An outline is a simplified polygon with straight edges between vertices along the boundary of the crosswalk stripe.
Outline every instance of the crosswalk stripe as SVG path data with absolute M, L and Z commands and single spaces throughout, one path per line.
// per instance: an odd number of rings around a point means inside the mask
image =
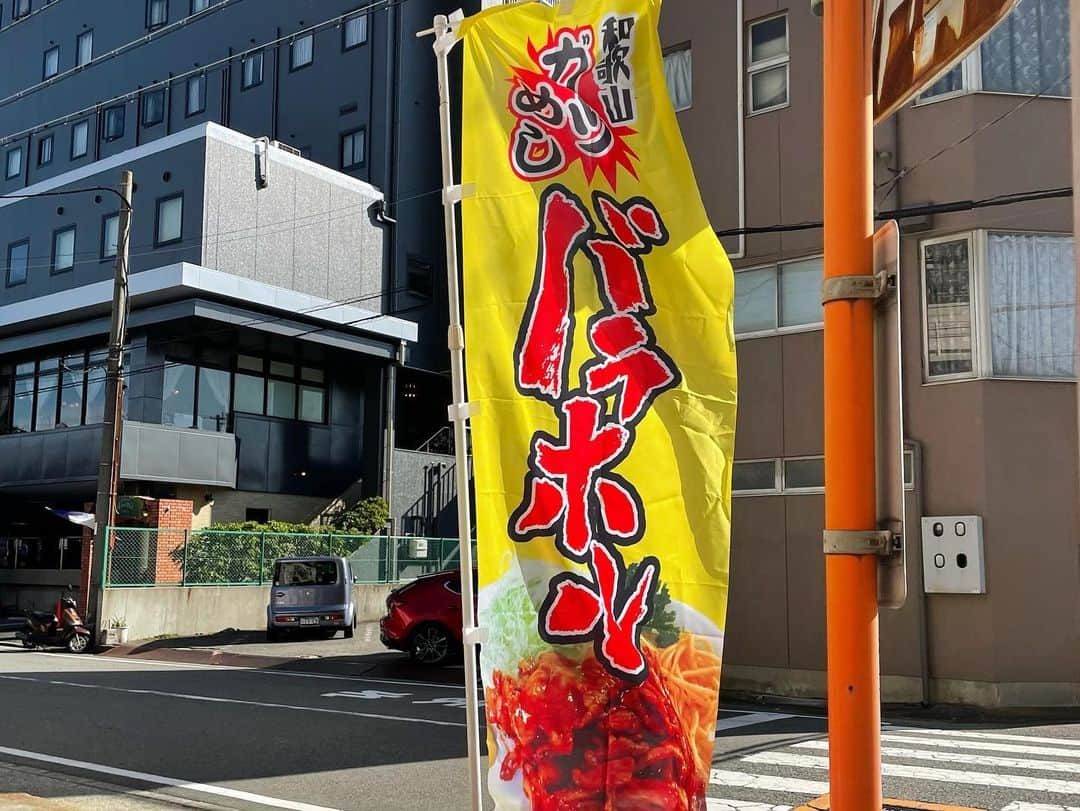
M 940 762 L 1007 768 L 1080 774 L 1080 763 L 1009 758 L 954 752 L 926 751 L 903 747 L 882 746 L 880 751 L 883 757 L 892 757 Z M 803 741 L 793 744 L 793 748 L 827 751 L 829 747 L 827 741 Z
M 716 724 L 716 730 L 717 732 L 781 720 L 787 719 L 793 717 L 785 714 L 764 712 L 757 712 L 718 720 Z
M 969 731 L 946 729 L 927 729 L 915 727 L 899 727 L 893 726 L 890 731 L 906 731 L 935 736 L 954 737 L 1034 743 L 1038 744 L 1042 743 L 1068 747 L 1080 747 L 1080 739 L 1072 738 L 1058 738 L 1031 736 L 1015 734 L 980 731 Z
M 765 803 L 715 798 L 706 798 L 706 805 L 707 811 L 792 811 L 792 807 L 785 805 L 772 805 Z
M 1080 782 L 1045 778 L 943 769 L 901 764 L 882 764 L 882 775 L 887 776 L 923 780 L 1036 791 L 1058 794 L 1080 795 Z M 740 762 L 764 765 L 797 767 L 829 770 L 829 758 L 778 752 L 763 752 L 743 757 Z
M 1014 802 L 1005 807 L 1002 811 L 1080 811 L 1080 808 L 1055 805 L 1021 802 Z
M 710 783 L 723 786 L 734 787 L 808 795 L 812 798 L 828 793 L 828 783 L 794 778 L 790 778 L 713 769 L 710 774 Z
M 989 741 L 939 739 L 918 735 L 901 734 L 881 734 L 881 740 L 886 741 L 913 744 L 923 746 L 1003 752 L 1015 754 L 1046 755 L 1064 758 L 1080 758 L 1080 750 L 1065 750 L 1058 748 L 1039 746 L 1027 746 Z

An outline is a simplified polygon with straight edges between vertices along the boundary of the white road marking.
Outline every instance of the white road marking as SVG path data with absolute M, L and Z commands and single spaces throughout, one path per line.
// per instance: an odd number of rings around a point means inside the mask
M 1014 802 L 1005 807 L 1002 811 L 1080 811 L 1080 808 L 1055 805 L 1021 802 Z
M 352 691 L 334 692 L 321 694 L 321 697 L 338 697 L 354 699 L 364 699 L 371 700 L 404 698 L 410 695 L 410 693 L 397 693 L 374 690 L 363 690 L 361 691 Z
M 125 659 L 106 657 L 100 660 L 85 655 L 40 651 L 26 651 L 19 649 L 20 653 L 42 656 L 67 658 L 87 662 L 91 661 L 101 663 L 107 662 L 138 666 L 149 665 L 178 669 L 207 670 L 231 670 L 270 676 L 279 676 L 329 680 L 348 681 L 363 683 L 427 687 L 461 691 L 466 690 L 463 685 L 448 684 L 398 679 L 384 679 L 292 671 L 268 670 L 252 667 L 245 667 L 230 665 L 210 665 L 194 663 L 179 663 L 148 659 Z
M 881 751 L 882 756 L 921 760 L 943 763 L 956 763 L 979 766 L 987 766 L 1001 768 L 1024 769 L 1074 774 L 1080 774 L 1080 763 L 998 757 L 987 755 L 952 752 L 927 751 L 903 747 L 882 746 Z M 827 751 L 830 745 L 825 741 L 804 741 L 792 744 L 793 748 Z
M 964 739 L 960 740 L 951 740 L 920 736 L 916 734 L 881 734 L 881 740 L 887 741 L 943 748 L 965 749 L 983 751 L 991 751 L 1015 754 L 1034 755 L 1047 755 L 1066 758 L 1080 758 L 1080 750 L 1072 750 L 1041 746 L 1031 746 Z
M 772 805 L 763 803 L 726 799 L 710 798 L 706 798 L 706 805 L 707 811 L 792 811 L 792 807 L 785 805 Z
M 829 789 L 828 783 L 801 779 L 766 775 L 758 775 L 740 772 L 712 769 L 710 775 L 710 783 L 714 785 L 745 788 L 807 795 L 812 798 L 828 793 Z
M 1055 794 L 1080 795 L 1080 782 L 1018 775 L 1008 775 L 886 763 L 881 765 L 884 776 L 970 785 L 1018 789 L 1028 791 L 1038 791 Z M 755 764 L 828 770 L 829 758 L 778 752 L 761 752 L 741 758 L 740 762 Z
M 716 726 L 717 732 L 781 720 L 795 717 L 787 714 L 764 712 L 753 712 L 730 718 L 721 719 L 717 721 Z
M 277 709 L 368 718 L 372 719 L 464 728 L 466 723 L 340 710 L 321 707 L 303 706 L 220 697 L 205 696 L 146 689 L 124 688 L 59 680 L 53 680 L 11 675 L 0 675 L 0 679 L 104 691 L 140 695 L 146 695 L 184 700 L 214 703 L 227 703 L 271 709 Z
M 1080 738 L 1059 738 L 1030 736 L 1019 734 L 1000 733 L 981 731 L 967 731 L 947 729 L 926 729 L 915 727 L 906 727 L 905 729 L 927 735 L 959 737 L 990 740 L 1012 741 L 1038 744 L 1042 743 L 1070 747 L 1080 747 Z
M 203 784 L 157 775 L 18 749 L 0 746 L 0 754 L 93 772 L 132 779 L 146 783 L 172 787 L 188 791 L 240 800 L 265 806 L 296 811 L 335 811 L 326 807 L 300 802 L 279 799 L 215 785 Z

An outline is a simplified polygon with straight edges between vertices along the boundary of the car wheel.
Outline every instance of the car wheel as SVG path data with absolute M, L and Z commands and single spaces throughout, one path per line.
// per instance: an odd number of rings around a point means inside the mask
M 66 646 L 69 653 L 78 654 L 85 652 L 89 646 L 89 636 L 82 634 L 73 634 L 67 639 Z
M 357 623 L 355 617 L 354 618 L 353 623 L 344 630 L 344 639 L 350 639 L 354 638 L 354 634 Z
M 280 631 L 272 626 L 268 626 L 266 630 L 266 638 L 268 642 L 276 642 L 280 641 Z
M 452 647 L 452 641 L 449 631 L 443 626 L 433 623 L 428 623 L 420 627 L 413 633 L 410 644 L 410 654 L 415 661 L 427 665 L 437 665 L 443 663 L 450 655 Z

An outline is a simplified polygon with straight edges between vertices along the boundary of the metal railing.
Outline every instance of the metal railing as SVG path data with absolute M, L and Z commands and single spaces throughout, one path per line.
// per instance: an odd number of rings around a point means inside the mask
M 280 533 L 245 531 L 195 530 L 112 527 L 107 529 L 104 586 L 108 588 L 163 586 L 237 586 L 264 585 L 272 582 L 274 563 L 277 558 L 319 555 L 339 555 L 350 559 L 355 582 L 375 584 L 396 583 L 459 565 L 458 539 L 351 535 L 334 533 Z

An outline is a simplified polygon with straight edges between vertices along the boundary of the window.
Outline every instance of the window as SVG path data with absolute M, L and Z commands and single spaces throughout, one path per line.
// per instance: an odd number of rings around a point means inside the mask
M 65 356 L 62 360 L 61 376 L 62 380 L 61 386 L 59 427 L 74 427 L 83 424 L 84 389 L 86 372 L 85 365 L 85 356 L 82 352 L 78 354 Z
M 927 377 L 969 376 L 974 370 L 972 302 L 970 255 L 971 246 L 969 237 L 924 243 L 923 250 L 923 270 L 926 370 Z
M 367 39 L 367 17 L 364 13 L 349 18 L 345 21 L 343 29 L 343 41 L 342 50 L 347 51 L 362 45 Z
M 125 125 L 125 108 L 122 104 L 105 109 L 104 114 L 105 118 L 104 127 L 104 137 L 105 141 L 112 141 L 123 137 Z
M 428 298 L 432 297 L 434 277 L 432 264 L 410 256 L 407 261 L 406 274 L 406 288 L 411 293 Z
M 222 370 L 204 367 L 200 367 L 198 381 L 198 403 L 195 427 L 201 430 L 219 432 L 227 431 L 230 407 L 230 372 Z
M 16 365 L 13 409 L 12 414 L 12 429 L 17 432 L 29 432 L 33 430 L 34 399 L 35 362 L 27 362 Z
M 741 335 L 788 329 L 815 327 L 823 322 L 823 313 L 820 301 L 820 286 L 823 270 L 821 257 L 789 262 L 776 266 L 737 271 L 735 275 L 735 333 Z
M 164 120 L 165 106 L 165 91 L 163 87 L 149 92 L 143 96 L 142 109 L 142 124 L 146 127 L 153 126 L 159 124 Z
M 74 265 L 74 257 L 76 230 L 75 226 L 70 226 L 54 232 L 52 262 L 52 272 L 56 273 L 73 270 Z
M 818 457 L 783 460 L 783 488 L 785 492 L 810 491 L 818 492 L 822 491 L 825 485 L 824 476 L 824 457 Z
M 688 109 L 692 106 L 692 52 L 689 45 L 684 45 L 664 53 L 663 58 L 663 65 L 667 86 L 674 108 L 677 112 Z
M 275 379 L 269 379 L 267 389 L 267 407 L 266 412 L 268 416 L 290 419 L 296 419 L 296 386 L 294 382 Z
M 6 155 L 6 165 L 5 178 L 10 179 L 19 177 L 22 172 L 22 166 L 23 148 L 20 146 L 8 151 Z
M 59 58 L 60 50 L 57 45 L 45 51 L 43 58 L 43 81 L 51 78 L 59 73 Z
M 758 461 L 735 461 L 732 471 L 732 494 L 751 494 L 777 493 L 780 489 L 780 481 L 778 471 L 778 459 Z
M 89 121 L 83 120 L 73 125 L 71 131 L 71 158 L 76 159 L 87 155 L 88 147 Z
M 206 10 L 210 5 L 210 0 L 191 0 L 190 13 L 193 14 Z
M 179 241 L 182 237 L 183 205 L 183 194 L 157 200 L 157 214 L 155 234 L 155 247 Z
M 118 245 L 119 213 L 104 215 L 102 225 L 101 258 L 106 259 L 113 258 L 117 255 Z
M 27 279 L 30 243 L 28 239 L 9 245 L 7 253 L 6 276 L 6 286 L 12 286 L 25 283 Z
M 1070 379 L 1076 377 L 1075 322 L 1076 289 L 1072 237 L 1038 233 L 978 232 L 925 241 L 922 246 L 924 311 L 924 367 L 927 380 L 995 376 L 1029 378 Z
M 312 64 L 313 60 L 313 34 L 309 33 L 292 41 L 290 45 L 290 70 L 294 71 Z
M 147 13 L 147 27 L 152 30 L 165 25 L 168 21 L 168 0 L 148 0 Z
M 93 58 L 93 30 L 91 29 L 78 35 L 76 42 L 76 66 L 82 66 L 90 62 Z
M 363 166 L 365 154 L 365 130 L 362 128 L 342 134 L 341 139 L 341 165 L 343 170 L 353 169 Z
M 237 372 L 234 378 L 233 405 L 234 411 L 255 414 L 263 414 L 265 403 L 265 379 L 259 375 L 254 375 Z
M 12 17 L 13 21 L 17 20 L 29 15 L 31 12 L 31 0 L 13 0 L 13 10 Z
M 748 71 L 749 93 L 749 113 L 758 113 L 780 108 L 788 104 L 789 47 L 786 15 L 781 15 L 750 24 L 748 41 L 749 47 Z
M 269 522 L 270 518 L 270 512 L 269 508 L 249 508 L 245 509 L 245 522 L 253 522 L 261 524 L 265 524 Z
M 54 136 L 50 134 L 40 138 L 38 144 L 38 156 L 37 160 L 38 166 L 44 166 L 52 162 L 53 156 Z
M 315 423 L 323 423 L 325 419 L 325 405 L 326 393 L 324 388 L 303 384 L 299 388 L 299 405 L 298 412 L 300 420 Z
M 57 425 L 57 411 L 59 388 L 59 358 L 54 358 L 38 361 L 36 384 L 37 384 L 34 431 L 51 430 Z
M 101 424 L 104 419 L 106 392 L 106 367 L 108 354 L 106 349 L 89 353 L 87 368 L 87 386 L 85 398 L 86 403 L 84 420 L 84 424 Z
M 241 89 L 245 90 L 262 84 L 263 80 L 263 72 L 264 56 L 262 51 L 243 56 L 242 63 L 242 76 Z
M 170 362 L 165 365 L 162 404 L 162 425 L 191 429 L 194 424 L 196 372 L 196 367 L 188 364 Z
M 192 116 L 201 113 L 205 110 L 206 102 L 206 78 L 204 74 L 196 77 L 192 77 L 187 80 L 186 89 L 186 116 Z

